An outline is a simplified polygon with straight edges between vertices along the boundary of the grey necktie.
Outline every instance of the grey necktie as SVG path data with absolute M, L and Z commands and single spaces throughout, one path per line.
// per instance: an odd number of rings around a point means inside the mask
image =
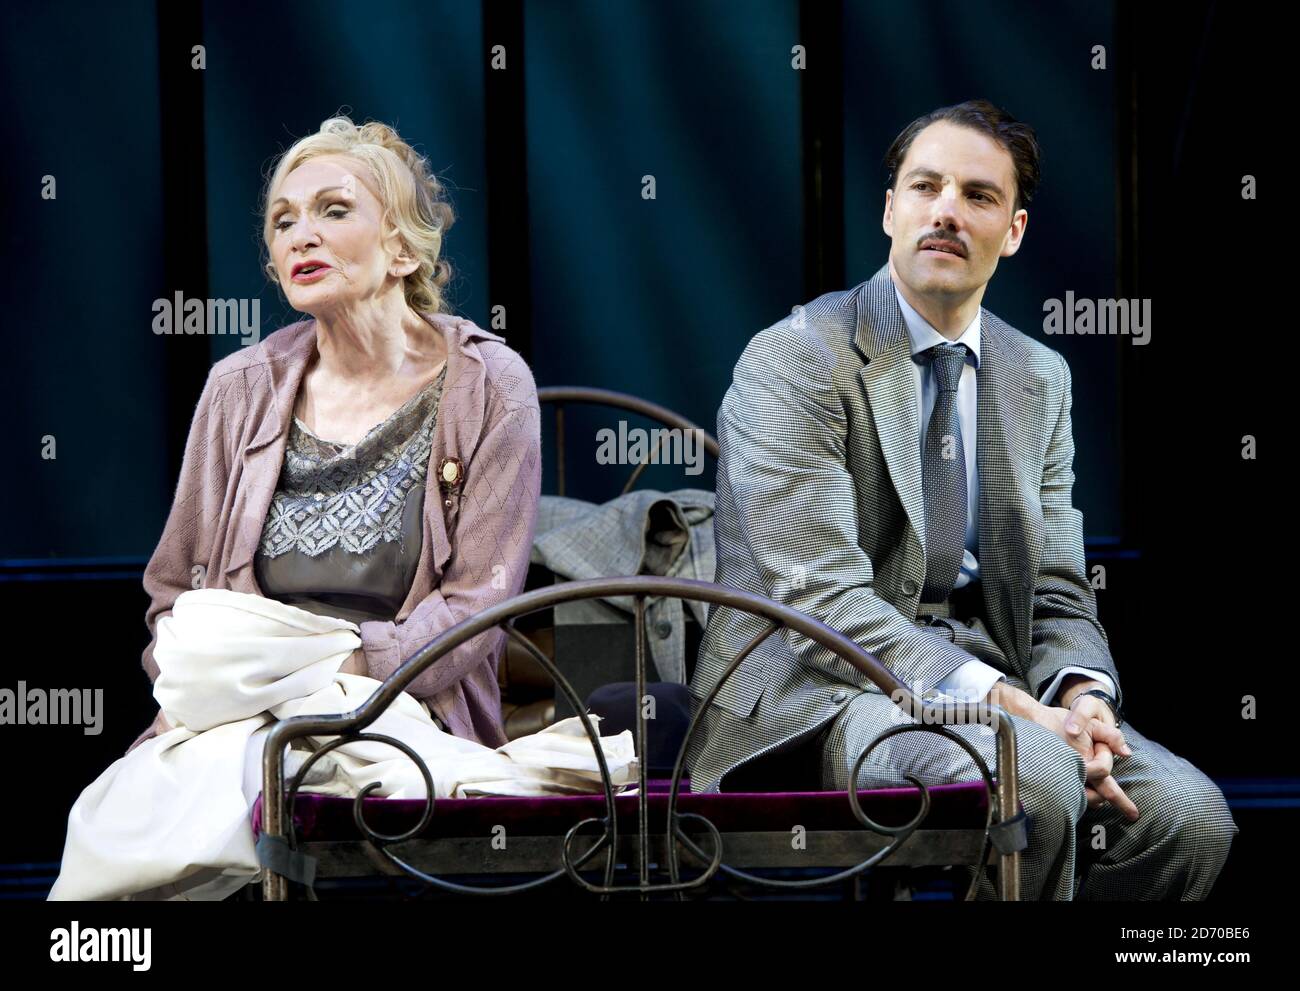
M 937 345 L 921 354 L 932 363 L 937 395 L 926 433 L 922 469 L 926 541 L 926 573 L 922 601 L 934 604 L 947 599 L 959 574 L 964 549 L 967 518 L 967 495 L 966 462 L 960 426 L 958 403 L 958 387 L 968 349 L 962 344 Z

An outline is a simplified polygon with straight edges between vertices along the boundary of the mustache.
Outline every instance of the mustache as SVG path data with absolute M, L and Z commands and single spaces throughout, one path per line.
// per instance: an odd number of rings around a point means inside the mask
M 916 245 L 917 250 L 920 250 L 922 245 L 926 242 L 933 241 L 937 241 L 949 244 L 953 246 L 961 252 L 963 256 L 967 254 L 967 249 L 963 242 L 954 235 L 948 232 L 929 232 L 917 238 Z

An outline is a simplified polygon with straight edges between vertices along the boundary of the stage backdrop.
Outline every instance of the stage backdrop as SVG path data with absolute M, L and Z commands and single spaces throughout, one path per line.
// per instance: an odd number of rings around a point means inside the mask
M 523 5 L 396 0 L 367 17 L 352 4 L 324 0 L 311 13 L 226 3 L 160 11 L 142 2 L 101 9 L 60 1 L 7 12 L 1 45 L 15 134 L 6 162 L 17 196 L 3 251 L 13 286 L 5 393 L 14 403 L 10 431 L 22 486 L 4 486 L 0 558 L 140 559 L 152 552 L 170 503 L 180 446 L 207 365 L 242 345 L 235 335 L 196 341 L 154 334 L 154 301 L 177 293 L 259 301 L 263 335 L 296 318 L 261 271 L 259 191 L 274 154 L 339 110 L 392 123 L 426 152 L 449 186 L 459 218 L 446 243 L 457 274 L 449 295 L 458 311 L 489 327 L 497 304 L 503 335 L 529 357 L 539 385 L 576 384 L 619 389 L 672 407 L 711 431 L 735 361 L 750 337 L 820 291 L 804 264 L 810 236 L 830 238 L 831 287 L 852 287 L 886 260 L 881 159 L 892 137 L 912 118 L 937 106 L 984 95 L 1035 125 L 1044 145 L 1044 180 L 1020 255 L 1000 264 L 985 304 L 1017 327 L 1065 352 L 1075 373 L 1076 500 L 1093 543 L 1122 535 L 1116 384 L 1119 338 L 1044 338 L 1041 327 L 1045 297 L 1116 295 L 1115 74 L 1090 68 L 1091 46 L 1113 41 L 1110 6 L 1080 1 L 1032 11 L 1008 1 L 977 15 L 998 24 L 998 44 L 958 44 L 980 28 L 963 3 L 916 9 L 848 1 L 838 30 L 829 32 L 794 0 L 527 3 Z M 595 465 L 595 429 L 614 421 L 591 414 L 571 416 L 570 488 L 595 496 L 620 485 Z M 809 224 L 806 173 L 810 128 L 835 126 L 825 145 L 837 154 L 820 205 L 838 212 L 842 232 Z M 711 463 L 701 477 L 657 468 L 648 484 L 713 486 Z M 827 105 L 806 98 L 809 72 L 834 95 Z M 488 68 L 493 44 L 504 42 L 505 69 Z M 492 196 L 514 213 L 488 224 Z M 792 48 L 804 44 L 807 70 L 792 67 Z M 44 175 L 58 183 L 54 200 L 39 196 Z M 554 486 L 554 450 L 547 444 L 547 487 Z M 57 458 L 41 458 L 45 437 L 54 437 Z M 202 44 L 204 68 L 193 69 L 193 46 Z
M 189 421 L 210 364 L 241 346 L 233 337 L 155 335 L 155 304 L 175 298 L 258 301 L 262 335 L 295 318 L 261 272 L 259 190 L 274 155 L 338 110 L 390 122 L 425 151 L 448 184 L 459 218 L 446 243 L 457 273 L 449 297 L 459 312 L 500 332 L 531 361 L 539 385 L 598 385 L 654 400 L 711 429 L 736 358 L 753 335 L 822 291 L 857 285 L 884 263 L 882 154 L 901 127 L 929 109 L 983 95 L 1033 124 L 1042 138 L 1044 175 L 1021 253 L 1001 264 L 984 302 L 993 312 L 1065 354 L 1074 373 L 1075 503 L 1083 512 L 1090 564 L 1108 568 L 1098 602 L 1136 727 L 1229 785 L 1249 860 L 1234 876 L 1253 884 L 1296 828 L 1291 728 L 1278 705 L 1243 719 L 1243 708 L 1278 684 L 1274 625 L 1257 619 L 1260 587 L 1273 587 L 1276 484 L 1266 470 L 1287 460 L 1265 437 L 1258 462 L 1241 458 L 1242 439 L 1286 421 L 1263 408 L 1280 390 L 1231 349 L 1253 328 L 1274 326 L 1277 265 L 1227 265 L 1228 249 L 1265 243 L 1266 147 L 1276 143 L 1255 26 L 1267 20 L 1207 2 L 1170 21 L 1156 5 L 937 1 L 921 6 L 857 0 L 395 0 L 370 6 L 326 0 L 287 13 L 256 3 L 14 1 L 0 7 L 0 97 L 8 112 L 2 171 L 9 196 L 0 250 L 7 309 L 1 375 L 7 484 L 0 486 L 0 592 L 9 622 L 5 687 L 104 689 L 103 734 L 87 738 L 80 726 L 33 728 L 57 773 L 36 782 L 22 816 L 0 826 L 0 890 L 17 893 L 4 863 L 20 863 L 33 893 L 48 888 L 71 802 L 149 723 L 157 709 L 138 661 L 147 641 L 141 572 L 169 511 Z M 1050 337 L 1042 334 L 1043 302 L 1072 292 L 1082 298 L 1154 297 L 1162 345 L 1135 348 L 1123 337 Z M 567 478 L 574 493 L 609 496 L 626 476 L 595 465 L 595 429 L 616 419 L 572 415 Z M 713 486 L 713 477 L 659 468 L 647 484 Z M 1241 198 L 1242 173 L 1259 175 L 1260 201 Z M 555 486 L 555 447 L 546 445 L 546 488 Z

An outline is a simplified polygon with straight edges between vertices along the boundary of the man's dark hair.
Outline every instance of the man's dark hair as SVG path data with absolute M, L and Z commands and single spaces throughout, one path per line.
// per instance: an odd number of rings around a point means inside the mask
M 977 99 L 938 109 L 914 120 L 896 138 L 883 159 L 887 174 L 887 188 L 895 189 L 898 171 L 915 137 L 928 126 L 939 121 L 945 121 L 984 133 L 996 140 L 1012 157 L 1016 174 L 1017 192 L 1015 209 L 1020 209 L 1029 203 L 1040 181 L 1040 149 L 1033 127 L 1019 121 L 987 100 Z

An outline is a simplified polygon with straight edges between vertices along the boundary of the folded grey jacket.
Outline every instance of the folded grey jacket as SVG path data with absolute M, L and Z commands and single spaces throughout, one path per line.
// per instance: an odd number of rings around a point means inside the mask
M 716 563 L 713 530 L 714 494 L 708 490 L 684 489 L 664 493 L 652 490 L 632 491 L 601 505 L 556 495 L 541 497 L 531 561 L 545 566 L 559 576 L 573 580 L 646 574 L 713 581 Z M 652 660 L 661 681 L 686 682 L 684 620 L 682 599 L 651 599 L 647 601 L 647 628 L 659 632 L 649 637 Z M 626 613 L 634 612 L 633 599 L 625 596 L 604 600 Z M 705 603 L 691 601 L 688 606 L 701 627 L 706 623 Z

